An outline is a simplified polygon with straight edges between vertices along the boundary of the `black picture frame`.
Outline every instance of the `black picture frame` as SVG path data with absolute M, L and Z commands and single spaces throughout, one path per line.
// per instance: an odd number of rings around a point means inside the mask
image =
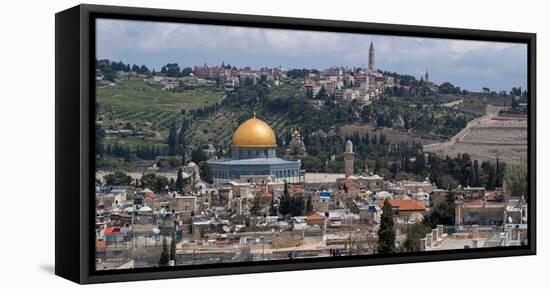
M 371 23 L 232 14 L 141 8 L 90 5 L 83 4 L 58 13 L 55 17 L 55 58 L 56 148 L 55 239 L 55 274 L 78 283 L 94 283 L 218 275 L 376 265 L 527 255 L 536 255 L 536 34 L 510 32 Z M 200 265 L 185 267 L 168 267 L 140 269 L 95 271 L 94 203 L 94 182 L 95 178 L 94 143 L 95 89 L 93 72 L 95 60 L 95 22 L 96 18 L 107 18 L 240 26 L 391 35 L 523 43 L 528 45 L 528 158 L 529 194 L 528 229 L 529 243 L 523 246 L 406 253 L 391 255 L 379 255 L 308 259 L 288 261 L 262 261 L 246 263 Z

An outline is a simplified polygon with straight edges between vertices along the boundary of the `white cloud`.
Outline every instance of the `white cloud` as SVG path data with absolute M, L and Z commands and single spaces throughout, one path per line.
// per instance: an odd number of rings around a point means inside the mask
M 252 62 L 245 65 L 260 66 L 268 65 L 275 61 L 286 62 L 287 65 L 324 68 L 331 65 L 358 66 L 367 64 L 369 43 L 374 40 L 376 52 L 376 60 L 379 68 L 417 75 L 428 68 L 435 80 L 457 80 L 470 79 L 471 75 L 486 77 L 491 83 L 498 83 L 500 79 L 514 79 L 518 83 L 526 83 L 526 53 L 525 45 L 493 42 L 371 35 L 340 33 L 221 26 L 120 20 L 97 20 L 97 57 L 119 59 L 128 55 L 157 56 L 176 50 L 201 52 L 201 59 L 195 59 L 194 64 L 213 61 L 209 58 L 222 58 L 231 63 L 237 62 L 231 58 L 239 58 L 243 63 L 248 58 Z M 501 83 L 497 86 L 508 86 L 508 83 Z

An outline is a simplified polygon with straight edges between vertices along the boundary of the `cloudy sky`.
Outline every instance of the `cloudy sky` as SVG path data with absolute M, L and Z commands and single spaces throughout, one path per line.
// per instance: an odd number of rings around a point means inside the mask
M 477 91 L 486 86 L 494 90 L 509 90 L 514 86 L 526 87 L 527 79 L 527 45 L 521 44 L 405 37 L 273 29 L 265 29 L 223 26 L 101 19 L 97 23 L 97 59 L 106 58 L 132 64 L 143 64 L 158 71 L 163 64 L 176 61 L 181 67 L 206 64 L 214 66 L 224 62 L 238 67 L 249 66 L 254 67 L 311 68 L 322 69 L 334 66 L 354 67 L 367 66 L 369 45 L 372 40 L 376 51 L 376 65 L 379 69 L 420 76 L 425 70 L 429 71 L 430 79 L 438 83 L 448 81 L 463 88 Z

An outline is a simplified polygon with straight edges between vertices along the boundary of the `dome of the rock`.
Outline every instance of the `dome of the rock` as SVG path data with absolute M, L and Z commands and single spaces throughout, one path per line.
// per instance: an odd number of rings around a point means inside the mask
M 276 137 L 274 132 L 272 128 L 265 122 L 254 115 L 251 119 L 247 120 L 238 127 L 233 136 L 232 143 L 232 147 L 239 147 L 243 148 L 248 147 L 276 147 Z

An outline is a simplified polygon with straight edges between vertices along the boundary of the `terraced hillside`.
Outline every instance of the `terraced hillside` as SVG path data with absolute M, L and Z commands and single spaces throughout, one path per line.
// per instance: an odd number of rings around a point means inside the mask
M 527 157 L 527 118 L 499 117 L 497 114 L 501 107 L 488 106 L 486 115 L 470 122 L 466 128 L 465 128 L 447 142 L 424 145 L 424 151 L 438 154 L 444 156 L 453 156 L 459 153 L 469 153 L 474 159 L 483 160 L 495 160 L 498 156 L 501 161 L 511 162 L 524 161 Z
M 238 114 L 232 111 L 226 109 L 222 109 L 212 114 L 208 119 L 202 119 L 196 120 L 192 123 L 188 133 L 186 134 L 186 138 L 189 142 L 189 144 L 195 146 L 210 143 L 217 145 L 227 143 L 231 140 L 232 133 L 236 128 L 238 124 Z
M 172 121 L 181 122 L 183 118 L 182 110 L 196 109 L 213 104 L 221 100 L 224 96 L 224 92 L 211 89 L 199 89 L 177 92 L 165 91 L 151 86 L 147 83 L 141 80 L 121 80 L 114 86 L 98 87 L 96 90 L 96 99 L 99 105 L 99 120 L 103 121 L 105 129 L 114 129 L 119 128 L 129 122 L 134 127 L 138 130 L 156 132 L 165 136 Z

